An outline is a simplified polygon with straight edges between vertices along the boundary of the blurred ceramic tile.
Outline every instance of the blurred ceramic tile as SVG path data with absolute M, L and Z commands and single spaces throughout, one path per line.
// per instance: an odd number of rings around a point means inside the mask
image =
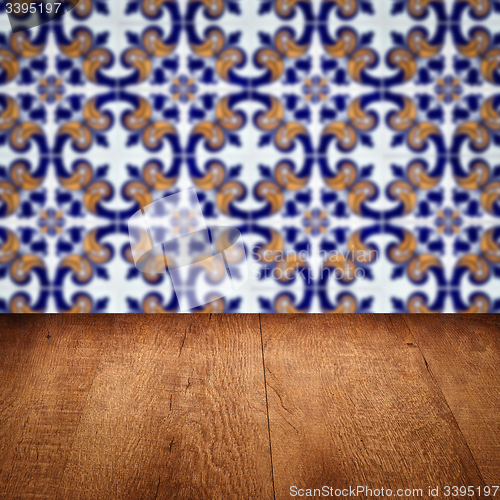
M 500 33 L 496 3 L 453 0 L 418 2 L 403 0 L 175 0 L 156 2 L 133 0 L 81 0 L 72 12 L 45 25 L 12 35 L 5 12 L 0 17 L 0 303 L 1 311 L 175 312 L 180 309 L 168 275 L 144 275 L 135 268 L 128 238 L 128 219 L 141 208 L 171 193 L 195 187 L 208 226 L 237 226 L 243 235 L 250 269 L 249 280 L 241 289 L 197 309 L 207 312 L 491 312 L 500 310 Z

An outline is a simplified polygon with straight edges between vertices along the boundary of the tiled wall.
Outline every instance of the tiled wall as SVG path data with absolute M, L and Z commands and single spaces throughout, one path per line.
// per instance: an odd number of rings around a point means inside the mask
M 208 224 L 237 226 L 243 234 L 251 267 L 250 279 L 242 290 L 201 308 L 208 312 L 494 312 L 500 305 L 500 0 L 82 0 L 72 12 L 53 22 L 13 35 L 5 12 L 0 15 L 0 305 L 1 311 L 174 312 L 178 305 L 167 275 L 142 275 L 134 267 L 128 242 L 127 221 L 139 208 L 175 191 L 195 186 Z

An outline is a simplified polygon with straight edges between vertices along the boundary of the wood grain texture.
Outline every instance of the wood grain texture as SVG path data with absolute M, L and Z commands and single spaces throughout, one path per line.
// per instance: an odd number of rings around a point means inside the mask
M 498 484 L 500 480 L 500 385 L 499 381 L 500 335 L 497 316 L 471 316 L 273 315 L 69 315 L 39 316 L 0 315 L 0 498 L 7 499 L 247 499 L 290 498 L 289 487 L 358 486 L 425 489 L 429 486 Z
M 94 376 L 102 346 L 102 334 L 111 320 L 110 316 L 74 316 L 63 322 L 54 316 L 23 317 L 5 316 L 0 319 L 0 346 L 2 354 L 0 358 L 1 387 L 0 448 L 2 459 L 0 463 L 0 496 L 7 499 L 26 498 L 54 499 L 72 444 L 84 404 Z
M 107 498 L 134 499 L 191 499 L 272 498 L 272 484 L 260 333 L 258 316 L 179 315 L 158 317 L 142 316 L 122 316 L 117 319 L 114 335 L 110 337 L 85 409 L 63 480 L 59 498 L 84 499 Z
M 354 317 L 295 315 L 272 316 L 262 315 L 262 326 L 276 498 L 290 498 L 290 487 L 312 488 L 366 485 L 375 488 L 426 488 L 430 485 L 480 485 L 484 484 L 465 441 L 437 385 L 427 369 L 425 362 L 408 329 L 388 316 L 358 316 Z
M 434 316 L 412 316 L 404 318 L 428 363 L 431 372 L 442 392 L 474 456 L 486 484 L 500 484 L 500 332 L 498 316 L 461 316 L 447 315 L 441 319 Z

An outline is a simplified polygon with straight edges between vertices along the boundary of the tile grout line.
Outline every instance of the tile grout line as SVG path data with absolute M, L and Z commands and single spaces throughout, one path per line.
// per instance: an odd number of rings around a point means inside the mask
M 101 345 L 99 359 L 94 370 L 94 372 L 85 401 L 79 416 L 78 420 L 68 452 L 68 455 L 63 468 L 57 491 L 55 498 L 57 499 L 61 498 L 61 488 L 63 484 L 64 477 L 70 458 L 71 453 L 75 442 L 77 433 L 79 429 L 82 417 L 83 414 L 89 402 L 90 395 L 97 373 L 99 367 L 101 363 L 104 352 L 104 347 L 105 346 Z M 116 319 L 112 322 L 116 325 Z M 102 332 L 100 332 L 100 336 L 102 336 Z
M 270 454 L 271 470 L 271 474 L 273 490 L 273 496 L 274 500 L 276 499 L 275 488 L 274 475 L 274 471 L 272 453 L 271 433 L 270 428 L 269 408 L 268 403 L 267 383 L 266 378 L 266 372 L 264 350 L 263 343 L 263 339 L 261 317 L 261 313 L 259 313 L 259 321 L 261 341 L 262 356 L 263 368 L 264 381 L 266 404 L 266 408 L 268 428 L 268 433 Z
M 414 334 L 411 328 L 408 324 L 406 320 L 405 315 L 401 315 L 403 316 L 403 320 L 411 335 L 413 339 L 414 343 L 417 347 L 424 362 L 431 379 L 434 383 L 439 391 L 440 394 L 445 403 L 460 434 L 476 468 L 476 470 L 484 486 L 486 484 L 484 478 L 480 469 L 478 465 L 467 440 L 465 437 L 453 411 L 449 405 L 448 401 L 443 392 L 429 365 L 425 356 L 419 344 L 416 339 Z

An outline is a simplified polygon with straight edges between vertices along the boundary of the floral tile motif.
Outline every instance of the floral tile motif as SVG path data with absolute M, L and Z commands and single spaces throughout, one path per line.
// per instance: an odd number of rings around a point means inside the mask
M 40 27 L 12 34 L 5 12 L 0 15 L 0 312 L 177 312 L 179 307 L 168 276 L 141 274 L 133 265 L 126 222 L 138 209 L 168 194 L 195 186 L 208 224 L 238 226 L 244 237 L 250 269 L 248 284 L 236 292 L 196 310 L 209 312 L 500 312 L 500 1 L 442 0 L 81 0 L 73 11 Z

